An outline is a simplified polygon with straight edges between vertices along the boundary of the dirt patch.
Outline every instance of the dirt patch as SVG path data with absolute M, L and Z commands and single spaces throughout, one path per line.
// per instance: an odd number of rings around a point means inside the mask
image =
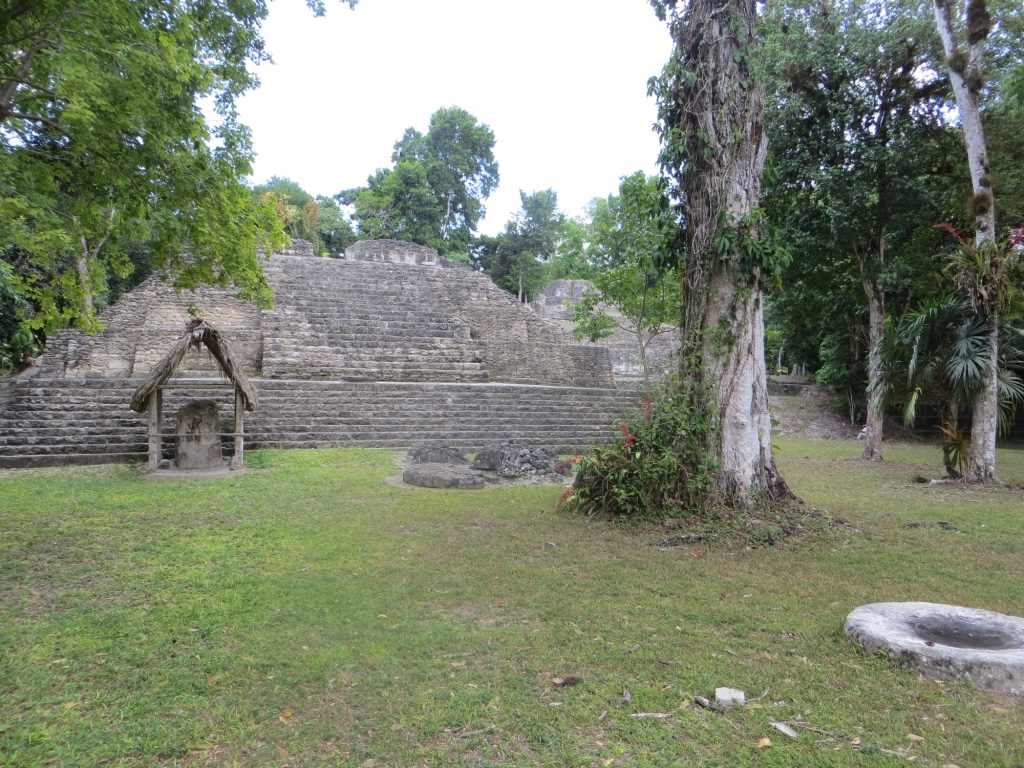
M 824 397 L 813 397 L 776 395 L 768 398 L 772 415 L 772 433 L 783 436 L 811 439 L 835 439 L 844 440 L 855 439 L 863 427 L 856 425 L 850 425 L 835 399 Z
M 834 397 L 787 395 L 771 395 L 769 401 L 772 417 L 772 430 L 774 435 L 817 440 L 855 440 L 863 428 L 861 424 L 851 425 L 844 403 Z M 899 420 L 886 417 L 884 425 L 884 438 L 886 442 L 917 443 L 934 442 L 935 435 L 921 434 L 904 426 Z

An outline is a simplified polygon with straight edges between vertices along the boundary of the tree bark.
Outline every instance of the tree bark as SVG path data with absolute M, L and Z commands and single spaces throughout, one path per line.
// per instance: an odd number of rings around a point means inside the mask
M 744 218 L 759 205 L 767 141 L 763 128 L 763 93 L 750 68 L 757 17 L 755 0 L 692 0 L 671 23 L 679 60 L 676 79 L 663 86 L 662 114 L 665 134 L 684 136 L 678 156 L 672 161 L 683 205 L 687 257 L 683 274 L 683 314 L 681 322 L 683 385 L 693 387 L 713 426 L 710 452 L 721 463 L 716 489 L 725 502 L 744 509 L 762 499 L 793 496 L 773 463 L 765 361 L 761 270 L 746 258 L 741 239 L 759 237 L 758 227 Z M 722 235 L 733 237 L 724 253 Z
M 988 317 L 990 328 L 988 336 L 989 346 L 987 354 L 989 361 L 986 366 L 984 385 L 974 401 L 972 413 L 972 423 L 970 435 L 971 450 L 966 479 L 970 482 L 982 482 L 995 480 L 995 453 L 998 428 L 999 401 L 998 392 L 998 314 L 993 312 Z
M 884 412 L 884 397 L 880 387 L 876 386 L 879 377 L 881 345 L 884 332 L 885 309 L 884 304 L 884 288 L 875 280 L 866 276 L 863 280 L 863 285 L 868 302 L 869 312 L 869 378 L 866 421 L 865 443 L 862 458 L 866 460 L 883 461 L 882 447 Z
M 985 137 L 977 98 L 982 86 L 981 56 L 988 31 L 971 33 L 966 54 L 958 44 L 951 18 L 953 0 L 934 0 L 934 11 L 937 27 L 949 68 L 950 79 L 960 114 L 972 184 L 971 209 L 974 215 L 976 247 L 983 247 L 995 241 L 995 212 Z M 967 476 L 968 481 L 979 482 L 995 479 L 995 449 L 998 427 L 998 311 L 987 311 L 987 318 L 990 324 L 989 364 L 986 369 L 984 388 L 974 402 L 971 432 L 971 459 Z M 978 14 L 988 15 L 984 0 L 968 4 L 968 15 L 974 14 L 976 23 L 983 21 Z

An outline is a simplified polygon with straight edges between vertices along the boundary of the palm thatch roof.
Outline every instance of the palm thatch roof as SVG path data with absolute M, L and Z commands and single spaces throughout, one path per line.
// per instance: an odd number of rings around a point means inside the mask
M 172 348 L 153 368 L 147 377 L 138 387 L 132 397 L 131 409 L 140 413 L 146 412 L 149 400 L 153 393 L 171 377 L 190 349 L 205 346 L 218 362 L 224 374 L 242 392 L 245 410 L 253 411 L 258 403 L 258 392 L 233 359 L 227 341 L 217 329 L 203 318 L 194 318 L 187 324 L 183 334 Z

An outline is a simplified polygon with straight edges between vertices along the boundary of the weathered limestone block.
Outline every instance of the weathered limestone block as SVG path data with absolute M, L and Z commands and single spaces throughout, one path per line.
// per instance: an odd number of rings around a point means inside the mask
M 402 264 L 416 264 L 428 266 L 437 266 L 440 258 L 436 250 L 428 247 L 402 241 L 384 239 L 380 240 L 367 240 L 359 241 L 345 250 L 345 258 L 351 260 L 383 262 Z
M 177 413 L 175 430 L 177 447 L 176 456 L 176 464 L 179 469 L 200 469 L 218 467 L 223 464 L 218 409 L 216 402 L 211 400 L 200 400 L 188 403 Z
M 450 488 L 471 490 L 484 488 L 484 480 L 482 476 L 470 470 L 443 464 L 416 464 L 407 468 L 403 474 L 403 481 L 411 485 L 430 488 Z
M 468 459 L 459 449 L 436 442 L 426 442 L 409 452 L 409 461 L 414 464 L 441 464 L 457 466 L 468 464 Z

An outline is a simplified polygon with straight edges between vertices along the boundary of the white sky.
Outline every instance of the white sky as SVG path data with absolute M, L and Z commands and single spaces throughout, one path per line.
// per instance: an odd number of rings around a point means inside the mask
M 555 189 L 563 212 L 577 216 L 588 201 L 617 191 L 619 177 L 641 170 L 655 173 L 659 139 L 651 128 L 657 116 L 653 100 L 646 97 L 646 80 L 660 71 L 671 50 L 670 36 L 645 0 L 362 0 L 353 12 L 336 0 L 327 0 L 327 16 L 315 19 L 302 0 L 273 0 L 263 31 L 274 63 L 259 67 L 262 86 L 239 101 L 242 121 L 251 127 L 257 156 L 251 181 L 259 184 L 275 175 L 291 178 L 312 194 L 332 195 L 343 189 L 361 186 L 377 168 L 390 166 L 393 146 L 408 126 L 426 132 L 430 115 L 440 107 L 460 106 L 494 130 L 501 184 L 486 202 L 487 215 L 479 231 L 494 235 L 520 206 L 519 190 Z

